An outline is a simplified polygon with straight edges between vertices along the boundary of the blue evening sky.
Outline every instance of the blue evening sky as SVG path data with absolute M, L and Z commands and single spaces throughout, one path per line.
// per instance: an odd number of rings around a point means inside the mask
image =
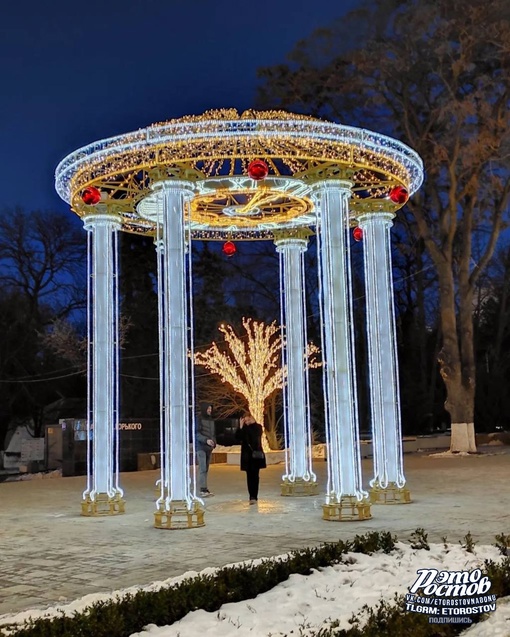
M 356 5 L 356 0 L 279 0 L 238 1 L 232 0 L 84 0 L 37 2 L 30 0 L 5 0 L 0 19 L 0 48 L 1 74 L 0 109 L 0 207 L 20 205 L 26 209 L 68 208 L 54 192 L 53 178 L 55 166 L 66 154 L 92 141 L 143 127 L 154 122 L 219 107 L 235 107 L 242 110 L 253 106 L 257 83 L 256 68 L 282 62 L 295 43 Z

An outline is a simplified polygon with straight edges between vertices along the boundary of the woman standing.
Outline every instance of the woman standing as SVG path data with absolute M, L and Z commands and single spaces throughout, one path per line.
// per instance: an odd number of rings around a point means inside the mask
M 236 432 L 236 439 L 241 442 L 241 458 L 240 467 L 242 471 L 246 471 L 248 492 L 250 505 L 257 503 L 259 486 L 259 470 L 266 467 L 266 462 L 265 455 L 262 449 L 262 440 L 263 426 L 257 423 L 251 414 L 247 414 L 240 419 L 239 427 Z

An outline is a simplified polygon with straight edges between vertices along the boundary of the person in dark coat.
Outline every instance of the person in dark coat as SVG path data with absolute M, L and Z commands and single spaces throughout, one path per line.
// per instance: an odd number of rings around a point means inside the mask
M 240 419 L 239 426 L 235 435 L 237 440 L 241 442 L 241 456 L 240 467 L 242 471 L 246 471 L 248 492 L 250 504 L 256 504 L 258 499 L 259 483 L 259 473 L 260 469 L 266 468 L 266 460 L 262 448 L 262 440 L 263 426 L 257 423 L 251 414 L 247 414 Z
M 215 421 L 213 417 L 213 404 L 204 402 L 200 404 L 201 411 L 201 415 L 196 432 L 196 453 L 199 467 L 198 484 L 201 498 L 215 495 L 208 490 L 207 479 L 211 456 L 213 450 L 216 446 L 216 440 Z

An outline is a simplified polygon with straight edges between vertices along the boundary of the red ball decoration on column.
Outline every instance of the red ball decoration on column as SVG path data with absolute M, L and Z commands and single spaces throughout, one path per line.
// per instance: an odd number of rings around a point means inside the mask
M 402 186 L 397 186 L 392 188 L 389 193 L 389 197 L 391 200 L 393 202 L 400 205 L 405 204 L 409 197 L 408 191 Z
M 237 249 L 234 243 L 230 241 L 226 241 L 228 242 L 225 242 L 222 248 L 223 253 L 228 257 L 232 256 L 236 253 Z
M 81 198 L 86 205 L 96 205 L 101 199 L 101 193 L 99 189 L 95 187 L 91 186 L 84 189 L 81 194 Z
M 363 237 L 363 230 L 358 226 L 354 228 L 353 232 L 353 236 L 354 240 L 358 242 L 362 241 Z
M 258 159 L 251 161 L 248 167 L 248 174 L 251 179 L 257 180 L 261 180 L 267 177 L 269 170 L 268 165 L 263 160 Z

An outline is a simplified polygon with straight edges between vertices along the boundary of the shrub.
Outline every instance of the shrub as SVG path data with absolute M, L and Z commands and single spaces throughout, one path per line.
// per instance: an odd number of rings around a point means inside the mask
M 162 626 L 174 623 L 190 612 L 199 608 L 211 612 L 218 610 L 223 604 L 253 598 L 286 580 L 292 574 L 306 575 L 317 569 L 341 562 L 347 552 L 352 551 L 371 554 L 377 551 L 388 553 L 394 549 L 396 538 L 389 533 L 372 532 L 347 542 L 339 542 L 292 552 L 284 559 L 267 559 L 255 564 L 225 567 L 210 575 L 202 575 L 184 580 L 175 585 L 155 591 L 141 591 L 118 598 L 96 603 L 86 609 L 71 616 L 60 615 L 56 617 L 29 620 L 21 627 L 12 631 L 6 625 L 0 632 L 0 637 L 128 637 L 151 623 Z M 426 616 L 403 611 L 403 598 L 396 597 L 394 604 L 384 601 L 372 609 L 365 606 L 361 614 L 351 619 L 352 626 L 348 630 L 338 629 L 338 621 L 320 629 L 315 637 L 427 637 L 452 637 L 466 627 L 460 624 L 429 624 Z M 510 595 L 510 558 L 505 558 L 500 565 L 486 560 L 484 569 L 492 582 L 491 592 L 499 597 Z M 423 529 L 418 529 L 418 548 L 429 548 Z

